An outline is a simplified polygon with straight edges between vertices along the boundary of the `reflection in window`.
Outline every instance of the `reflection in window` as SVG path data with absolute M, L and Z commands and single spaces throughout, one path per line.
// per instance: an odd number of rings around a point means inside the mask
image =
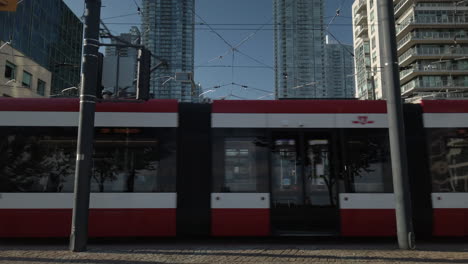
M 306 204 L 309 204 L 321 206 L 326 206 L 335 205 L 336 202 L 334 197 L 337 197 L 333 194 L 336 181 L 335 177 L 332 177 L 330 173 L 330 160 L 329 141 L 326 139 L 318 139 L 313 140 L 308 140 L 306 163 L 306 187 L 305 185 L 306 193 Z
M 213 166 L 214 170 L 214 192 L 263 192 L 267 191 L 268 187 L 267 181 L 268 177 L 268 152 L 267 145 L 264 139 L 260 137 L 235 137 L 231 138 L 217 137 L 214 146 L 216 152 L 214 156 Z
M 348 135 L 345 142 L 346 154 L 345 169 L 345 173 L 348 177 L 351 191 L 359 193 L 370 193 L 393 192 L 391 172 L 391 163 L 389 149 L 389 141 L 387 132 L 380 133 L 376 132 L 373 133 L 369 132 L 363 133 L 359 131 L 354 131 L 348 130 L 344 133 Z
M 468 129 L 446 128 L 439 129 L 430 129 L 428 134 L 429 152 L 429 161 L 432 178 L 434 192 L 468 192 Z
M 168 192 L 175 191 L 175 142 L 173 129 L 106 128 L 96 130 L 95 137 L 93 168 L 91 179 L 91 188 L 93 192 Z M 0 191 L 7 192 L 73 192 L 76 155 L 76 128 L 42 128 L 5 128 L 0 131 Z
M 272 152 L 272 164 L 273 190 L 272 188 L 275 208 L 277 206 L 286 205 L 290 206 L 303 204 L 303 200 L 301 168 L 302 166 L 297 154 L 296 144 L 296 140 L 291 138 L 286 139 L 278 139 L 274 141 L 274 148 Z
M 72 190 L 74 173 L 76 158 L 76 141 L 71 144 L 70 138 L 58 134 L 71 135 L 76 134 L 76 129 L 60 128 L 56 128 L 48 130 L 43 128 L 13 128 L 3 127 L 0 133 L 0 191 L 5 192 L 64 192 Z

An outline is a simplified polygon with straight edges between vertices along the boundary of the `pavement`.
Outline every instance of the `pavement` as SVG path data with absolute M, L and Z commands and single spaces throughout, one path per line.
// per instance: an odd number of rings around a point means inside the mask
M 90 240 L 87 251 L 78 253 L 70 252 L 66 240 L 0 240 L 0 263 L 42 263 L 77 263 L 120 264 L 133 263 L 138 264 L 161 263 L 277 263 L 402 263 L 468 263 L 468 239 L 453 241 L 428 241 L 418 242 L 416 250 L 399 250 L 395 240 L 359 239 L 339 239 L 303 238 L 299 240 L 286 238 L 277 239 L 244 239 L 217 239 L 195 240 L 166 239 L 148 240 L 135 239 L 131 240 Z

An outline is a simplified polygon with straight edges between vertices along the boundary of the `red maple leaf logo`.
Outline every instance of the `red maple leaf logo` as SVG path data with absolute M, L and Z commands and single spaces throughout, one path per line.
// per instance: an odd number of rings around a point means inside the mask
M 370 124 L 374 123 L 374 121 L 370 121 L 368 116 L 359 116 L 358 115 L 357 120 L 351 122 L 353 123 L 356 124 L 367 125 L 365 124 Z

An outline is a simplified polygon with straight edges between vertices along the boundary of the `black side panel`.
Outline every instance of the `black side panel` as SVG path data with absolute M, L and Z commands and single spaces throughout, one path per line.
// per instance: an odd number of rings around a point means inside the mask
M 428 162 L 428 155 L 426 141 L 426 135 L 423 123 L 422 110 L 421 106 L 416 104 L 406 104 L 404 106 L 406 139 L 408 160 L 408 172 L 410 179 L 410 186 L 413 214 L 413 222 L 416 235 L 416 238 L 421 238 L 430 237 L 432 232 L 432 215 L 431 192 L 431 179 Z
M 210 209 L 211 177 L 211 105 L 207 104 L 201 104 L 179 103 L 179 110 L 178 145 L 178 153 L 177 200 L 177 236 L 206 236 L 210 234 Z

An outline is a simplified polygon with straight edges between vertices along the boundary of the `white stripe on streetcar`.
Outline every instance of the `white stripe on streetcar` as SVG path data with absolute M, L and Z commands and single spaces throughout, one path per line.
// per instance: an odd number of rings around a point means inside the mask
M 431 193 L 431 196 L 433 208 L 438 209 L 444 209 L 444 208 L 448 209 L 452 208 L 467 209 L 468 207 L 468 193 Z
M 384 128 L 388 127 L 387 118 L 387 114 L 362 114 L 358 113 L 354 114 L 323 114 L 319 113 L 303 114 L 265 114 L 259 113 L 255 114 L 247 113 L 212 113 L 212 127 L 219 128 Z
M 211 193 L 211 208 L 216 209 L 266 209 L 270 207 L 270 193 Z
M 176 208 L 177 199 L 176 198 L 176 193 L 91 193 L 90 200 L 90 208 L 95 209 L 140 209 L 144 208 L 148 209 L 165 208 Z M 1 193 L 0 204 L 0 209 L 69 209 L 73 208 L 73 193 Z
M 468 113 L 425 113 L 424 115 L 423 113 L 424 123 L 424 127 L 429 128 L 435 128 L 458 127 L 468 127 Z
M 395 209 L 394 193 L 339 193 L 340 205 L 340 209 Z
M 146 113 L 112 112 L 96 112 L 95 117 L 95 126 L 98 127 L 178 127 L 178 113 Z M 74 127 L 78 126 L 79 116 L 79 112 L 44 112 L 22 111 L 0 111 L 0 126 L 29 126 L 52 127 Z

